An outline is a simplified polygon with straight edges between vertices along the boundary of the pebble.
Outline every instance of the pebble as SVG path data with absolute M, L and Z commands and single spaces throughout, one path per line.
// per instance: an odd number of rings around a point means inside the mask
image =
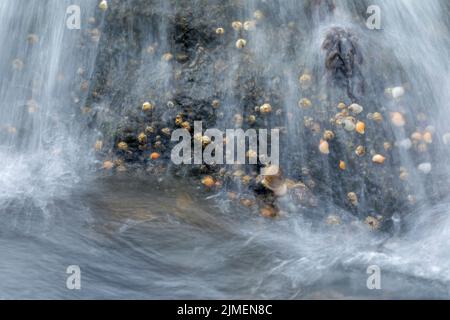
M 356 129 L 356 125 L 353 118 L 352 117 L 348 117 L 343 120 L 343 125 L 345 130 L 350 132 L 355 130 Z
M 329 155 L 328 154 L 330 153 L 329 148 L 329 143 L 325 140 L 321 140 L 319 146 L 319 151 L 323 154 Z
M 151 152 L 150 159 L 153 160 L 158 160 L 156 159 L 160 158 L 160 154 L 157 152 L 153 152 L 152 154 Z
M 383 156 L 379 154 L 377 154 L 373 156 L 372 161 L 373 162 L 378 164 L 382 164 L 384 163 L 386 158 Z
M 215 186 L 215 181 L 213 177 L 209 176 L 205 176 L 201 181 L 203 185 L 207 187 L 207 188 L 211 188 Z
M 365 123 L 361 121 L 358 121 L 356 125 L 356 132 L 358 132 L 360 134 L 364 134 L 365 132 Z

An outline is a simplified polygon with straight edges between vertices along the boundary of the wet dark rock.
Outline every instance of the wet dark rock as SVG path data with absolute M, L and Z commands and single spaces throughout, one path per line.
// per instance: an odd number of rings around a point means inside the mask
M 204 165 L 174 166 L 169 159 L 174 143 L 162 131 L 165 127 L 171 131 L 180 127 L 176 122 L 177 115 L 192 128 L 195 120 L 203 121 L 203 128 L 229 129 L 234 128 L 280 128 L 281 168 L 289 168 L 285 178 L 304 183 L 304 187 L 293 188 L 287 196 L 297 209 L 319 207 L 330 202 L 363 220 L 370 216 L 382 216 L 382 228 L 390 226 L 392 214 L 408 211 L 411 205 L 409 195 L 414 193 L 414 186 L 400 180 L 401 154 L 397 147 L 385 151 L 384 142 L 395 143 L 397 133 L 389 122 L 391 112 L 399 108 L 384 92 L 385 88 L 407 80 L 392 52 L 376 42 L 376 36 L 363 34 L 337 27 L 330 29 L 316 55 L 324 54 L 323 67 L 307 66 L 300 55 L 311 30 L 317 22 L 334 14 L 334 1 L 313 0 L 288 12 L 280 12 L 279 1 L 255 1 L 255 9 L 261 11 L 263 17 L 255 23 L 259 36 L 253 37 L 252 31 L 234 31 L 231 22 L 251 20 L 253 16 L 242 16 L 244 2 L 235 0 L 185 1 L 122 0 L 110 5 L 101 33 L 98 55 L 92 80 L 81 76 L 78 83 L 89 79 L 90 99 L 85 103 L 93 111 L 84 115 L 103 134 L 104 150 L 101 157 L 123 161 L 128 168 L 144 168 L 148 172 L 162 172 L 197 181 L 203 175 L 210 175 L 222 184 L 221 188 L 241 192 L 261 206 L 280 207 L 279 197 L 255 180 L 263 164 L 245 166 L 243 174 L 253 178 L 247 184 L 233 174 L 237 169 L 226 165 Z M 347 131 L 331 120 L 340 110 L 336 106 L 342 101 L 348 107 L 353 101 L 365 107 L 354 119 L 365 121 L 365 135 Z M 303 72 L 311 76 L 311 83 L 306 89 L 299 85 L 297 101 L 307 97 L 312 106 L 294 111 L 285 93 L 292 89 L 292 84 Z M 417 121 L 413 113 L 407 113 L 404 130 L 407 137 L 417 130 L 417 126 L 426 127 L 427 121 Z M 434 158 L 434 146 L 430 145 L 426 154 L 412 149 L 408 151 L 417 164 Z M 335 136 L 329 143 L 329 155 L 322 154 L 318 148 L 325 130 L 331 130 Z M 427 113 L 426 107 L 417 105 L 413 96 L 422 94 L 410 88 L 411 96 L 402 101 L 412 109 Z M 383 165 L 373 164 L 371 156 L 379 152 L 387 158 Z M 384 120 L 378 123 L 367 118 L 373 112 L 381 113 Z M 352 205 L 346 197 L 349 192 L 357 194 L 359 205 Z M 155 106 L 151 112 L 142 112 L 142 105 L 147 100 Z M 238 38 L 246 38 L 247 46 L 238 50 L 235 45 Z M 360 145 L 365 147 L 366 154 L 358 157 L 354 150 Z M 261 113 L 258 108 L 267 103 L 271 105 L 271 112 Z M 127 143 L 128 150 L 119 150 L 117 146 L 122 141 Z M 428 189 L 431 194 L 446 193 L 435 187 Z M 340 160 L 345 160 L 347 170 L 338 169 Z M 154 151 L 161 155 L 157 160 L 149 160 Z M 163 59 L 164 54 L 170 54 L 174 59 Z M 320 82 L 325 75 L 328 83 L 324 85 Z M 223 34 L 216 34 L 217 28 L 223 28 Z M 439 178 L 429 176 L 430 184 Z M 138 141 L 143 132 L 146 140 Z

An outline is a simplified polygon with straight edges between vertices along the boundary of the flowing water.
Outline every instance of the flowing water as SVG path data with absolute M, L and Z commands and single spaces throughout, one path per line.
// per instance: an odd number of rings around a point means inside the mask
M 450 235 L 449 200 L 429 203 L 421 176 L 413 176 L 416 197 L 421 200 L 413 211 L 402 217 L 394 217 L 394 232 L 389 234 L 371 232 L 362 222 L 335 228 L 313 223 L 302 215 L 289 215 L 273 221 L 240 213 L 228 200 L 206 193 L 188 182 L 168 176 L 144 178 L 125 173 L 112 176 L 93 170 L 96 161 L 90 150 L 98 131 L 86 125 L 79 112 L 87 98 L 87 90 L 73 90 L 77 74 L 89 79 L 93 75 L 98 49 L 96 45 L 80 46 L 82 31 L 68 29 L 66 25 L 68 0 L 1 0 L 0 6 L 0 185 L 0 298 L 261 298 L 266 299 L 289 298 L 450 298 L 450 292 Z M 362 2 L 336 1 L 337 11 L 333 18 L 310 20 L 308 27 L 309 40 L 287 60 L 279 59 L 279 54 L 291 50 L 275 35 L 262 32 L 254 32 L 249 40 L 261 44 L 253 54 L 258 64 L 269 62 L 268 68 L 283 69 L 288 80 L 284 90 L 282 105 L 296 119 L 302 119 L 296 107 L 297 66 L 306 64 L 321 73 L 320 46 L 330 26 L 350 27 L 365 35 L 361 50 L 390 50 L 393 60 L 399 61 L 411 88 L 421 88 L 419 104 L 426 105 L 437 136 L 441 137 L 448 132 L 449 106 L 449 87 L 448 4 L 444 1 L 397 0 L 373 2 L 381 7 L 382 31 L 368 31 L 354 20 L 354 12 L 366 7 Z M 304 19 L 294 14 L 303 3 L 288 0 L 268 2 L 274 12 L 273 19 Z M 152 77 L 167 87 L 167 65 L 149 60 L 136 74 L 141 74 L 152 64 Z M 286 118 L 290 138 L 283 152 L 299 152 L 302 158 L 303 141 L 295 138 L 298 127 Z M 367 266 L 378 265 L 382 270 L 381 290 L 367 290 Z M 81 290 L 68 290 L 66 268 L 77 264 L 81 270 Z M 79 0 L 75 3 L 82 8 L 82 28 L 98 8 L 95 0 Z M 167 37 L 163 20 L 155 32 L 142 41 L 149 42 Z M 227 77 L 230 82 L 242 61 L 231 55 Z M 241 8 L 243 18 L 257 9 L 258 1 L 245 1 Z M 438 151 L 443 163 L 438 174 L 446 176 L 448 151 L 443 148 Z M 401 155 L 401 164 L 410 169 L 414 161 L 406 153 Z M 231 109 L 219 125 L 227 127 L 234 113 Z M 177 10 L 162 1 L 157 8 L 162 11 Z M 342 211 L 330 203 L 322 210 Z M 387 62 L 381 58 L 371 64 L 380 67 Z M 401 131 L 396 138 L 400 142 L 405 136 Z M 286 171 L 292 170 L 287 162 Z

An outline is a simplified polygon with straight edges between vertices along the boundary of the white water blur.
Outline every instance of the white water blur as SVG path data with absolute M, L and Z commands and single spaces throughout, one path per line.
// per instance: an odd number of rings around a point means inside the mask
M 77 122 L 76 116 L 84 102 L 83 95 L 73 96 L 71 84 L 75 85 L 76 72 L 82 65 L 89 78 L 91 66 L 95 58 L 95 50 L 80 50 L 80 41 L 83 30 L 71 30 L 65 26 L 68 16 L 65 12 L 69 6 L 75 4 L 80 7 L 82 13 L 81 28 L 86 27 L 87 19 L 93 12 L 95 1 L 82 0 L 74 2 L 66 0 L 37 1 L 29 0 L 18 1 L 4 0 L 0 3 L 0 41 L 2 45 L 0 52 L 0 160 L 0 210 L 6 210 L 12 201 L 20 202 L 35 201 L 35 205 L 44 209 L 46 200 L 79 181 L 78 171 L 86 164 L 88 156 L 82 129 Z

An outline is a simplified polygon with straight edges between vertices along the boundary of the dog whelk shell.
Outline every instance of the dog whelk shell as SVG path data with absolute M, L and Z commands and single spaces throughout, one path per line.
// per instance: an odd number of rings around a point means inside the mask
M 245 47 L 247 43 L 248 42 L 244 39 L 238 39 L 236 43 L 236 48 L 241 49 Z
M 189 131 L 191 130 L 191 126 L 189 122 L 187 121 L 185 121 L 181 123 L 181 127 L 184 129 L 188 130 Z
M 171 129 L 166 127 L 166 128 L 161 129 L 161 131 L 164 135 L 169 136 L 171 135 Z
M 143 144 L 147 142 L 147 135 L 144 133 L 140 133 L 138 136 L 138 142 L 141 144 Z
M 249 124 L 254 124 L 256 121 L 256 116 L 254 115 L 249 115 L 247 120 Z
M 270 113 L 272 110 L 272 108 L 270 104 L 266 103 L 261 106 L 260 107 L 259 109 L 260 113 L 265 114 Z
M 383 116 L 380 114 L 382 113 L 376 112 L 374 113 L 373 113 L 371 118 L 376 122 L 378 122 L 378 123 L 383 121 Z
M 204 135 L 203 137 L 202 135 L 201 141 L 203 146 L 206 146 L 210 144 L 211 142 L 211 138 L 208 136 Z
M 355 151 L 356 155 L 361 156 L 363 156 L 365 153 L 365 148 L 362 146 L 358 146 Z
M 306 88 L 310 86 L 312 79 L 311 75 L 306 73 L 302 75 L 301 75 L 299 79 L 300 84 L 302 88 Z
M 355 192 L 349 192 L 347 195 L 347 197 L 351 204 L 355 206 L 358 204 L 358 198 Z
M 380 224 L 379 220 L 374 217 L 370 216 L 368 216 L 365 220 L 365 224 L 367 224 L 372 230 L 376 230 L 379 229 L 380 225 Z
M 240 31 L 242 28 L 242 23 L 239 21 L 236 21 L 232 22 L 232 28 L 236 31 Z
M 301 108 L 308 108 L 312 106 L 312 102 L 308 99 L 306 98 L 301 99 L 298 103 L 298 106 Z
M 339 163 L 339 168 L 342 170 L 346 170 L 346 163 L 345 162 L 341 160 Z
M 119 150 L 126 151 L 128 148 L 128 146 L 126 142 L 119 142 L 117 146 Z
M 165 53 L 164 55 L 163 53 L 162 59 L 167 62 L 171 61 L 173 58 L 173 54 L 169 53 Z
M 340 102 L 337 107 L 341 110 L 346 109 L 346 107 L 345 103 L 341 102 Z
M 108 4 L 106 0 L 102 0 L 99 4 L 99 8 L 103 11 L 106 11 L 108 8 Z
M 334 139 L 335 135 L 331 130 L 326 130 L 323 135 L 323 139 L 327 141 L 330 141 Z
M 220 100 L 216 99 L 214 100 L 213 100 L 211 104 L 214 109 L 218 109 L 220 106 Z
M 154 108 L 153 104 L 152 104 L 149 102 L 144 102 L 142 106 L 142 110 L 145 112 L 148 112 L 153 110 Z

